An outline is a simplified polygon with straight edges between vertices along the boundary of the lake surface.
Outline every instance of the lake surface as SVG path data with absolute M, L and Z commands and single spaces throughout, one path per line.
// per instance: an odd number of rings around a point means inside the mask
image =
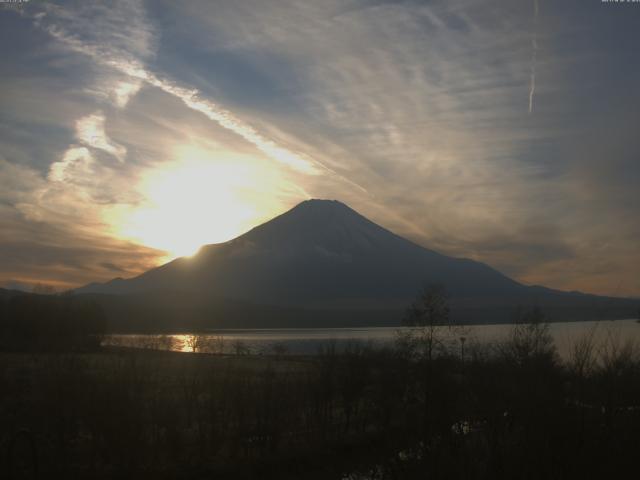
M 320 349 L 332 347 L 339 351 L 354 343 L 369 344 L 380 347 L 393 345 L 399 333 L 410 329 L 394 327 L 373 327 L 369 328 L 268 329 L 243 329 L 239 330 L 223 329 L 210 331 L 203 333 L 160 335 L 126 334 L 109 335 L 104 339 L 103 345 L 177 351 L 234 354 L 316 354 Z M 615 320 L 617 321 L 562 322 L 550 324 L 550 331 L 561 358 L 569 357 L 573 343 L 592 334 L 597 346 L 608 342 L 634 342 L 640 346 L 640 324 L 635 320 Z M 495 343 L 505 340 L 513 332 L 514 325 L 509 324 L 454 327 L 438 327 L 437 335 L 452 349 L 460 349 L 464 341 L 466 351 L 480 345 Z

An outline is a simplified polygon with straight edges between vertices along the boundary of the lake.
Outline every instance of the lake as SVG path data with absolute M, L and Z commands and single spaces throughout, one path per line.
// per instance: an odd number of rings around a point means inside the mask
M 317 354 L 320 348 L 334 347 L 338 351 L 355 342 L 379 346 L 392 345 L 396 339 L 399 331 L 406 331 L 408 328 L 388 327 L 366 328 L 267 329 L 224 329 L 208 331 L 203 333 L 158 335 L 142 334 L 116 334 L 107 336 L 102 345 L 188 352 L 199 352 L 233 354 L 291 354 L 298 355 Z M 562 322 L 550 324 L 550 331 L 561 358 L 569 357 L 573 343 L 592 334 L 597 346 L 609 341 L 625 342 L 630 341 L 640 345 L 640 324 L 635 320 L 618 320 L 614 321 Z M 458 349 L 464 345 L 468 351 L 478 345 L 494 343 L 504 340 L 513 330 L 513 324 L 498 324 L 455 327 L 438 327 L 438 334 L 451 348 Z

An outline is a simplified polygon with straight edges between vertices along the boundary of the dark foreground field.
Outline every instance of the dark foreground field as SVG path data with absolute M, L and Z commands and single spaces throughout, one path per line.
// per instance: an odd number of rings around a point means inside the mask
M 560 364 L 542 326 L 521 329 L 505 344 L 489 347 L 468 346 L 466 353 L 435 355 L 436 342 L 427 336 L 399 341 L 395 348 L 382 351 L 355 344 L 339 355 L 329 345 L 315 357 L 230 356 L 125 350 L 76 353 L 0 353 L 0 470 L 2 478 L 135 478 L 139 479 L 200 478 L 320 479 L 479 478 L 496 479 L 633 478 L 640 458 L 640 363 L 637 350 L 614 338 L 599 347 L 585 339 L 577 343 L 571 362 Z

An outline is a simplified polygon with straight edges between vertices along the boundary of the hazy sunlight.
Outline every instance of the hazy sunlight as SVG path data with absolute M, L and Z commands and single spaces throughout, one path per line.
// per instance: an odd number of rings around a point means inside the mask
M 206 150 L 190 146 L 177 149 L 176 156 L 177 160 L 164 168 L 151 170 L 142 178 L 139 190 L 146 200 L 137 209 L 124 213 L 120 220 L 112 219 L 110 223 L 118 226 L 118 235 L 155 248 L 168 251 L 172 257 L 193 255 L 204 244 L 227 241 L 258 223 L 264 216 L 272 214 L 270 206 L 262 204 L 258 207 L 253 197 L 254 191 L 276 186 L 271 175 L 264 175 L 255 159 L 235 153 Z

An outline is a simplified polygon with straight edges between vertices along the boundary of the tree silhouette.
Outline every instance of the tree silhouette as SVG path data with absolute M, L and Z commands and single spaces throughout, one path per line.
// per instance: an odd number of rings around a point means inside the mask
M 423 288 L 416 299 L 407 310 L 402 322 L 404 326 L 413 327 L 418 336 L 418 341 L 423 350 L 423 354 L 428 360 L 432 359 L 434 349 L 440 342 L 438 334 L 437 327 L 441 326 L 448 325 L 450 320 L 449 296 L 443 285 L 437 284 L 432 284 Z

